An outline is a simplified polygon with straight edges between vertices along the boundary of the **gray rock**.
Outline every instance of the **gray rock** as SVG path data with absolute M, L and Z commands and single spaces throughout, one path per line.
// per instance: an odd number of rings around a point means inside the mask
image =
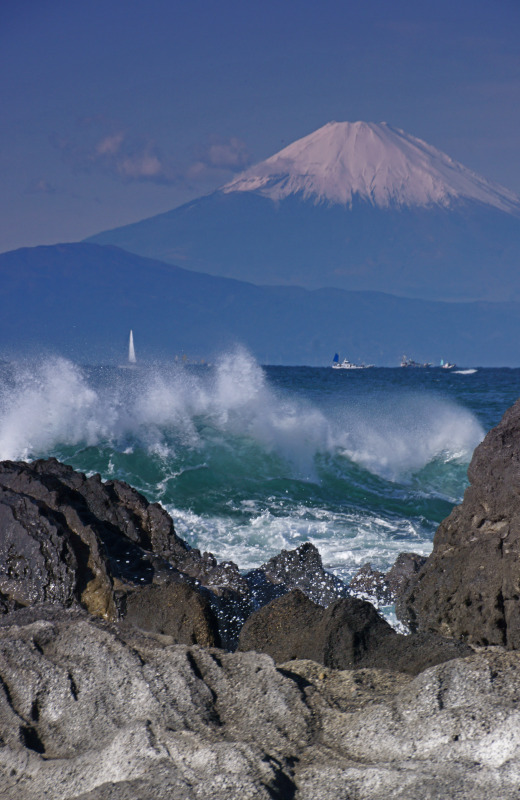
M 520 769 L 520 653 L 482 652 L 430 668 L 415 678 L 374 670 L 334 671 L 311 662 L 293 661 L 276 669 L 269 656 L 172 644 L 171 637 L 121 628 L 78 612 L 49 607 L 39 610 L 47 619 L 26 621 L 36 608 L 12 612 L 0 630 L 0 796 L 13 800 L 229 800 L 339 800 L 430 800 L 438 798 L 517 800 Z
M 15 800 L 34 800 L 46 797 L 61 800 L 83 796 L 153 798 L 158 787 L 166 797 L 200 798 L 245 797 L 263 798 L 284 797 L 284 787 L 292 784 L 292 756 L 311 741 L 310 713 L 296 684 L 278 673 L 268 657 L 251 654 L 230 655 L 221 651 L 171 644 L 171 637 L 144 636 L 135 631 L 111 628 L 90 618 L 69 618 L 65 611 L 59 619 L 0 629 L 0 795 Z

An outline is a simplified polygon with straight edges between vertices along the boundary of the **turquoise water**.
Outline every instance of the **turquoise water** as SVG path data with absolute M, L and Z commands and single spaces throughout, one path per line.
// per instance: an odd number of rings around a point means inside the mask
M 467 483 L 466 470 L 474 448 L 520 393 L 520 370 L 481 369 L 468 376 L 438 369 L 376 369 L 348 372 L 328 368 L 262 367 L 244 350 L 226 354 L 213 366 L 150 365 L 132 369 L 78 366 L 59 357 L 1 367 L 0 375 L 0 458 L 29 459 L 53 455 L 84 472 L 127 481 L 152 500 L 161 502 L 173 517 L 177 532 L 195 546 L 236 562 L 243 570 L 258 566 L 279 551 L 311 540 L 320 550 L 325 566 L 347 581 L 366 560 L 385 570 L 403 549 L 429 554 L 436 526 L 461 499 Z

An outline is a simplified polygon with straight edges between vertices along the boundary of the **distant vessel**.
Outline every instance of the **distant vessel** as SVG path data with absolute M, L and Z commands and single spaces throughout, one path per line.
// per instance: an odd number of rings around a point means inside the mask
M 122 369 L 135 369 L 137 366 L 137 361 L 135 351 L 133 335 L 133 331 L 130 329 L 128 348 L 128 359 L 126 363 L 119 365 Z
M 351 363 L 348 359 L 344 358 L 340 363 L 339 359 L 339 355 L 336 353 L 334 356 L 332 366 L 333 369 L 350 369 L 348 370 L 357 369 L 364 369 L 368 368 L 373 367 L 373 365 L 357 364 Z
M 130 330 L 129 340 L 128 357 L 128 361 L 130 365 L 136 364 L 136 358 L 134 344 L 133 336 L 133 332 L 134 331 Z
M 441 368 L 446 369 L 453 369 L 457 366 L 453 363 L 448 362 L 450 361 L 444 362 L 444 361 L 442 358 L 440 364 Z
M 406 368 L 410 367 L 415 368 L 426 368 L 431 367 L 431 363 L 422 363 L 416 362 L 412 359 L 409 358 L 405 355 L 403 355 L 400 366 Z

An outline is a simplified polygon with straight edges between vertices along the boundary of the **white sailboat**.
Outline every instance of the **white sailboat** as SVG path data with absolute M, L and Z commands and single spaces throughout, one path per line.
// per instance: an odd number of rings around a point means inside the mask
M 133 337 L 133 332 L 134 331 L 130 330 L 129 340 L 128 357 L 128 364 L 132 365 L 136 364 L 136 358 Z
M 134 331 L 130 330 L 128 348 L 128 359 L 126 363 L 118 365 L 121 369 L 135 369 L 137 366 L 137 361 L 136 357 L 134 343 L 133 332 Z

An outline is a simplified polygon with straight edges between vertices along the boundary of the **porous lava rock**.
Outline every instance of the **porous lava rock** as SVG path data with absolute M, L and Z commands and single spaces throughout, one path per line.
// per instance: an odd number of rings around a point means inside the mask
M 404 552 L 399 554 L 391 568 L 385 575 L 385 580 L 391 595 L 393 602 L 399 601 L 402 596 L 407 592 L 409 586 L 427 561 L 427 557 L 413 552 Z
M 30 463 L 3 461 L 0 467 L 0 614 L 17 608 L 52 603 L 68 607 L 79 604 L 93 614 L 113 621 L 124 619 L 144 629 L 176 636 L 177 642 L 218 645 L 230 650 L 235 649 L 241 627 L 252 610 L 297 586 L 318 602 L 326 604 L 347 592 L 344 584 L 324 570 L 319 552 L 312 544 L 305 544 L 292 551 L 284 551 L 257 570 L 244 577 L 232 561 L 219 562 L 211 553 L 200 553 L 176 535 L 171 518 L 159 504 L 149 502 L 133 488 L 118 480 L 102 482 L 98 473 L 89 477 L 51 458 Z
M 428 667 L 453 658 L 470 655 L 473 651 L 465 644 L 448 640 L 436 634 L 418 634 L 410 636 L 399 634 L 381 617 L 370 603 L 351 597 L 340 599 L 324 608 L 314 603 L 300 591 L 296 589 L 256 611 L 246 621 L 240 634 L 238 650 L 242 651 L 253 650 L 269 654 L 278 663 L 299 659 L 309 659 L 333 669 L 346 669 L 356 667 L 369 667 L 415 674 Z
M 349 584 L 349 591 L 357 597 L 371 602 L 374 606 L 379 607 L 391 604 L 394 599 L 387 582 L 385 573 L 373 568 L 369 562 L 360 567 L 351 580 Z
M 366 652 L 377 647 L 380 642 L 393 634 L 391 626 L 379 616 L 372 605 L 356 598 L 345 598 L 337 600 L 325 608 L 314 603 L 297 588 L 257 610 L 249 617 L 241 631 L 239 642 L 239 651 L 254 650 L 267 653 L 278 663 L 295 659 L 310 659 L 335 669 L 345 669 L 361 661 Z
M 481 645 L 502 645 L 515 649 L 520 648 L 520 400 L 504 414 L 500 423 L 489 432 L 475 451 L 468 470 L 470 484 L 465 493 L 463 501 L 440 525 L 435 535 L 432 553 L 409 587 L 398 610 L 402 619 L 413 630 L 430 630 Z
M 124 621 L 147 631 L 170 636 L 178 643 L 189 644 L 197 644 L 210 647 L 221 645 L 218 622 L 208 598 L 188 584 L 181 582 L 170 582 L 163 585 L 149 585 L 127 595 L 125 605 Z
M 171 637 L 118 626 L 88 615 L 85 611 L 48 606 L 11 612 L 0 619 L 0 797 L 19 800 L 212 800 L 243 798 L 254 800 L 429 800 L 436 798 L 517 800 L 520 769 L 520 653 L 486 651 L 435 666 L 414 677 L 371 669 L 332 670 L 309 661 L 293 661 L 277 669 L 269 656 L 256 653 L 227 653 L 215 649 L 175 644 Z

